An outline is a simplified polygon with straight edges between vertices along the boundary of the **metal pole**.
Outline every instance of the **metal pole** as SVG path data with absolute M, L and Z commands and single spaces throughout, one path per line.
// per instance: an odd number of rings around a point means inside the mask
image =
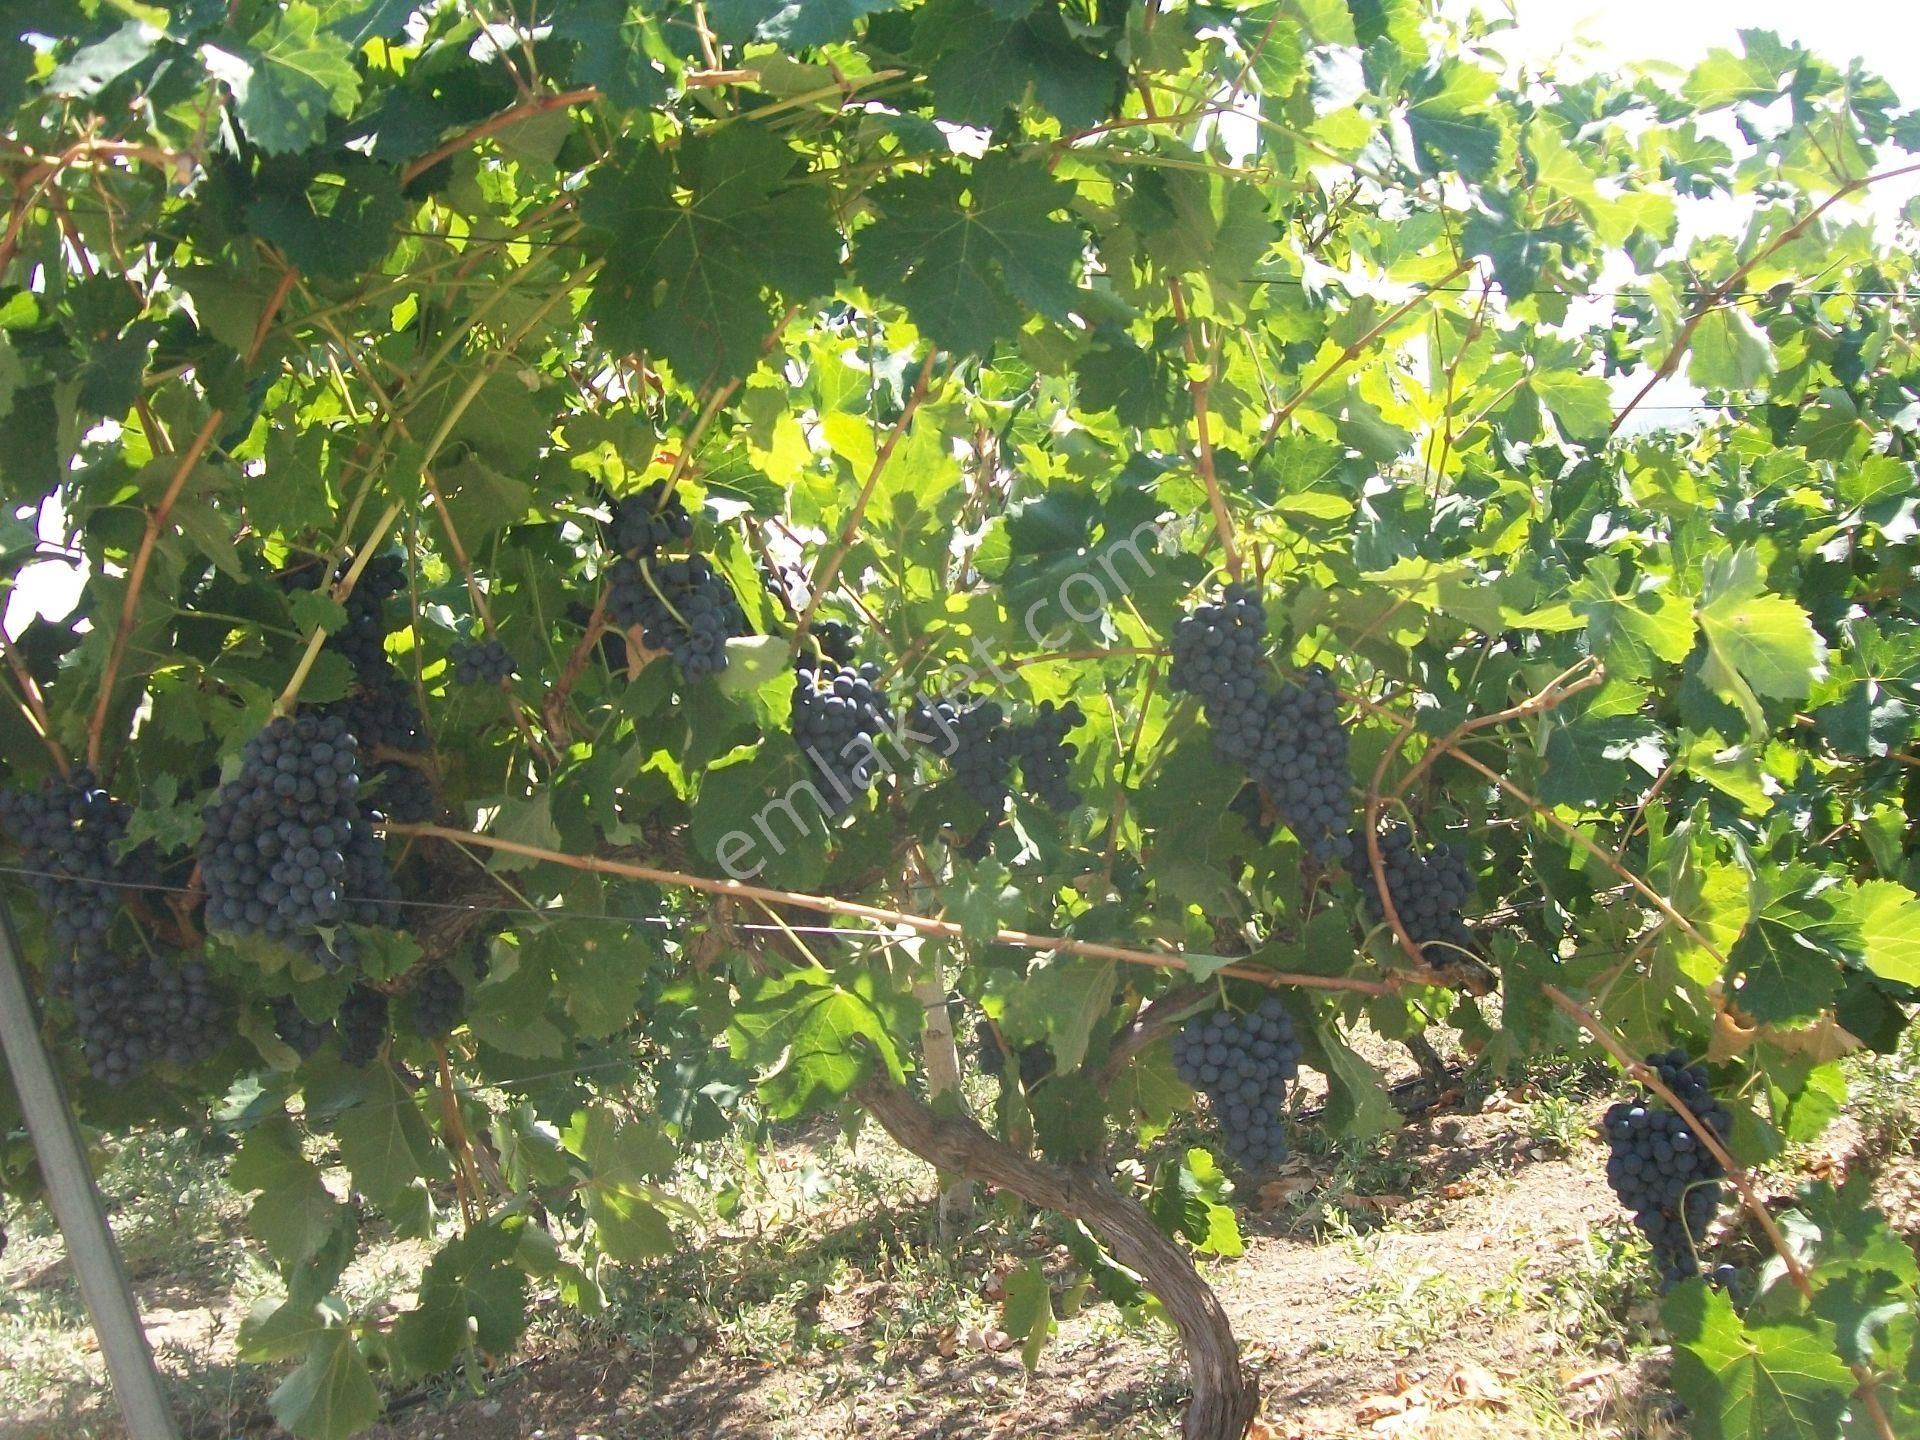
M 21 950 L 10 907 L 0 895 L 0 1039 L 56 1217 L 131 1440 L 178 1440 L 179 1432 L 166 1400 L 118 1246 L 109 1226 L 80 1135 L 55 1070 L 41 1042 L 36 1015 L 20 964 Z

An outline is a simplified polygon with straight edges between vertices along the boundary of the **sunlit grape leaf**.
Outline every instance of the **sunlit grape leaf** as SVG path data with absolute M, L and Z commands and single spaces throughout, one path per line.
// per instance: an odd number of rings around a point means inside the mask
M 1674 1343 L 1673 1385 L 1691 1411 L 1698 1440 L 1803 1440 L 1838 1435 L 1838 1420 L 1855 1386 L 1854 1377 L 1836 1353 L 1831 1327 L 1816 1322 L 1745 1326 L 1725 1294 L 1694 1279 L 1676 1288 L 1663 1305 L 1662 1320 Z
M 235 115 L 251 143 L 272 154 L 302 150 L 324 138 L 329 114 L 347 114 L 359 96 L 360 78 L 352 63 L 352 49 L 346 40 L 319 30 L 319 12 L 304 0 L 290 0 L 272 12 L 270 23 L 231 50 L 208 44 L 203 51 L 207 71 L 233 91 Z

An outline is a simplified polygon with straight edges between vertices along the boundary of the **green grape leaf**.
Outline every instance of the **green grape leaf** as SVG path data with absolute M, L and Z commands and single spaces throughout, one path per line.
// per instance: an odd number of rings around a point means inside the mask
M 1674 1342 L 1673 1385 L 1692 1412 L 1693 1434 L 1700 1440 L 1805 1440 L 1837 1435 L 1840 1416 L 1855 1386 L 1854 1377 L 1835 1351 L 1835 1338 L 1827 1325 L 1802 1323 L 1744 1326 L 1726 1295 L 1692 1279 L 1676 1288 L 1663 1305 L 1662 1320 Z
M 1063 955 L 1044 959 L 1027 972 L 1024 983 L 1009 996 L 1001 1025 L 1011 1043 L 1022 1045 L 1043 1039 L 1052 1051 L 1060 1074 L 1076 1071 L 1083 1060 L 1093 1027 L 1112 1007 L 1116 961 Z
M 1598 557 L 1572 588 L 1570 599 L 1573 610 L 1585 618 L 1591 643 L 1613 674 L 1626 679 L 1649 677 L 1661 665 L 1684 662 L 1693 647 L 1697 629 L 1691 604 L 1658 577 L 1648 576 L 1631 583 L 1624 580 L 1622 563 L 1616 557 Z
M 1852 887 L 1847 898 L 1850 914 L 1862 933 L 1865 965 L 1879 977 L 1903 984 L 1920 986 L 1920 898 L 1901 884 L 1890 881 L 1872 881 Z
M 1740 707 L 1757 735 L 1765 733 L 1765 719 L 1758 697 L 1805 701 L 1825 667 L 1827 647 L 1804 609 L 1792 599 L 1766 593 L 1756 553 L 1742 549 L 1725 558 L 1710 557 L 1705 567 L 1705 589 L 1697 617 L 1707 644 L 1707 662 L 1701 676 L 1717 692 Z
M 986 127 L 996 124 L 1007 109 L 1022 105 L 1029 96 L 1071 130 L 1093 126 L 1114 110 L 1126 72 L 1113 58 L 1089 52 L 1069 30 L 1063 16 L 1052 9 L 1006 19 L 975 0 L 935 0 L 920 11 L 913 57 L 927 65 L 937 111 L 943 119 Z
M 672 51 L 662 43 L 658 26 L 645 7 L 632 6 L 628 0 L 574 0 L 558 9 L 553 23 L 556 38 L 578 42 L 569 74 L 577 84 L 595 86 L 612 106 L 621 110 L 646 110 L 660 105 L 670 94 L 674 68 Z
M 229 1181 L 238 1191 L 260 1191 L 249 1212 L 249 1227 L 282 1266 L 293 1266 L 316 1255 L 346 1219 L 345 1209 L 325 1187 L 318 1169 L 301 1154 L 298 1136 L 290 1122 L 281 1116 L 253 1128 L 229 1171 Z
M 338 1116 L 333 1127 L 342 1159 L 353 1175 L 355 1187 L 384 1211 L 399 1209 L 417 1180 L 444 1173 L 444 1158 L 412 1096 L 388 1066 L 376 1066 L 367 1096 Z
M 368 1367 L 350 1329 L 333 1326 L 311 1337 L 304 1362 L 271 1394 L 268 1404 L 276 1420 L 300 1440 L 344 1440 L 374 1424 L 383 1408 Z
M 249 141 L 271 155 L 305 150 L 324 139 L 329 114 L 348 115 L 359 96 L 360 81 L 348 42 L 332 34 L 319 32 L 319 11 L 305 0 L 289 0 L 271 12 L 274 18 L 244 44 L 229 50 L 210 44 L 202 52 L 208 73 L 228 86 L 234 97 L 234 112 Z
M 596 1107 L 580 1114 L 563 1138 L 567 1146 L 588 1168 L 581 1190 L 588 1215 L 595 1221 L 601 1249 L 622 1263 L 638 1263 L 671 1252 L 676 1244 L 670 1216 L 687 1214 L 684 1208 L 653 1181 L 670 1170 L 675 1157 L 674 1147 L 659 1129 L 635 1121 L 623 1123 L 607 1111 Z
M 996 340 L 1017 333 L 1030 310 L 1061 320 L 1075 305 L 1082 240 L 1076 225 L 1054 216 L 1073 201 L 1073 188 L 1054 178 L 1042 163 L 994 155 L 977 163 L 969 174 L 952 163 L 886 183 L 872 193 L 881 217 L 857 236 L 853 265 L 861 283 L 902 303 L 917 326 L 939 347 L 963 353 L 986 353 Z
M 1510 123 L 1504 119 L 1496 102 L 1497 77 L 1491 71 L 1450 58 L 1424 71 L 1412 86 L 1405 119 L 1423 170 L 1430 174 L 1453 170 L 1472 178 L 1484 177 L 1494 170 L 1512 138 Z
M 445 1245 L 428 1267 L 420 1283 L 417 1306 L 398 1318 L 394 1330 L 394 1347 L 415 1373 L 430 1374 L 443 1370 L 470 1347 L 494 1356 L 510 1350 L 528 1324 L 527 1277 L 515 1261 L 520 1237 L 498 1223 L 475 1228 Z
M 1761 383 L 1776 367 L 1771 341 L 1738 306 L 1721 306 L 1709 312 L 1693 335 L 1687 373 L 1690 382 L 1704 389 L 1720 391 L 1745 391 Z
M 904 1071 L 887 1015 L 875 1005 L 870 995 L 841 986 L 828 971 L 795 970 L 751 982 L 734 1009 L 728 1034 L 734 1059 L 755 1071 L 757 1087 L 770 1115 L 785 1119 L 845 1095 L 865 1074 L 873 1056 L 893 1079 L 903 1079 Z
M 244 211 L 249 230 L 275 246 L 301 273 L 320 279 L 350 281 L 376 266 L 394 244 L 394 232 L 410 208 L 400 194 L 399 173 L 387 167 L 370 164 L 346 164 L 302 178 L 263 183 L 258 196 Z
M 676 165 L 669 152 L 650 146 L 595 171 L 582 196 L 582 216 L 606 238 L 606 266 L 595 281 L 588 313 L 598 324 L 601 342 L 616 350 L 651 351 L 666 357 L 689 385 L 743 375 L 753 369 L 773 325 L 769 294 L 797 302 L 831 290 L 838 276 L 840 241 L 825 192 L 795 174 L 803 158 L 774 134 L 759 127 L 733 126 L 685 142 Z
M 1002 1323 L 1007 1334 L 1020 1340 L 1022 1360 L 1029 1371 L 1035 1370 L 1047 1344 L 1057 1329 L 1057 1323 L 1053 1312 L 1049 1280 L 1039 1262 L 1030 1260 L 1004 1275 L 1001 1283 L 1004 1296 Z

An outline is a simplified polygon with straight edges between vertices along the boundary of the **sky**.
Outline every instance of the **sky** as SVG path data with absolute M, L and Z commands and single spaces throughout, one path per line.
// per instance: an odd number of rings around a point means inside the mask
M 1907 0 L 1623 0 L 1482 0 L 1446 0 L 1446 9 L 1459 15 L 1478 7 L 1485 15 L 1514 15 L 1519 25 L 1503 46 L 1514 59 L 1540 60 L 1564 49 L 1591 56 L 1599 66 L 1638 60 L 1662 60 L 1689 66 L 1716 45 L 1733 49 L 1740 29 L 1769 29 L 1842 66 L 1854 58 L 1867 57 L 1910 105 L 1920 102 L 1920 9 Z
M 1887 79 L 1908 106 L 1920 104 L 1920 5 L 1909 0 L 1624 0 L 1443 0 L 1444 8 L 1461 16 L 1474 7 L 1489 15 L 1511 15 L 1518 26 L 1500 38 L 1498 49 L 1511 61 L 1535 66 L 1558 55 L 1578 72 L 1639 62 L 1672 64 L 1687 69 L 1715 46 L 1738 49 L 1737 31 L 1748 28 L 1769 29 L 1840 66 L 1862 56 Z M 75 603 L 84 574 L 80 567 L 54 562 L 24 567 L 5 610 L 5 631 L 17 635 L 36 610 L 51 616 L 65 615 Z M 1889 186 L 1871 199 L 1872 213 L 1889 222 L 1909 199 L 1920 194 L 1920 176 Z M 1693 397 L 1677 379 L 1652 401 L 1683 403 Z M 1728 228 L 1738 228 L 1738 213 L 1727 215 Z

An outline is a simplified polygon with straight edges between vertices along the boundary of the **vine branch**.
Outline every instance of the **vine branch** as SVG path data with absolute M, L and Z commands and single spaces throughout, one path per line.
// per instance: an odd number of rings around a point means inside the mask
M 808 602 L 797 623 L 790 652 L 797 657 L 809 630 L 812 619 L 825 594 L 829 592 L 857 536 L 860 523 L 880 479 L 919 407 L 928 398 L 930 381 L 937 353 L 930 351 L 923 362 L 911 393 L 901 413 L 880 446 L 861 490 L 843 525 L 835 548 L 812 585 Z
M 158 541 L 187 482 L 224 422 L 226 411 L 218 406 L 212 408 L 196 435 L 179 458 L 173 476 L 157 504 L 148 513 L 145 529 L 128 571 L 124 597 L 87 730 L 88 763 L 97 771 L 101 764 L 104 732 L 118 675 L 137 615 L 140 596 Z M 297 268 L 286 267 L 261 312 L 242 362 L 249 369 L 257 360 L 277 314 L 298 279 Z
M 845 918 L 862 919 L 956 941 L 978 941 L 1034 951 L 1071 954 L 1175 971 L 1190 969 L 1188 958 L 1176 952 L 1141 949 L 1000 928 L 989 935 L 972 936 L 958 923 L 834 897 L 795 892 L 636 863 L 609 857 L 569 854 L 509 839 L 430 823 L 411 824 L 388 822 L 383 828 L 388 835 L 411 835 L 473 845 L 567 867 L 765 904 L 780 904 Z M 1381 981 L 1279 971 L 1251 965 L 1230 965 L 1213 972 L 1278 988 L 1297 987 L 1381 996 L 1393 994 L 1401 983 L 1396 977 Z

